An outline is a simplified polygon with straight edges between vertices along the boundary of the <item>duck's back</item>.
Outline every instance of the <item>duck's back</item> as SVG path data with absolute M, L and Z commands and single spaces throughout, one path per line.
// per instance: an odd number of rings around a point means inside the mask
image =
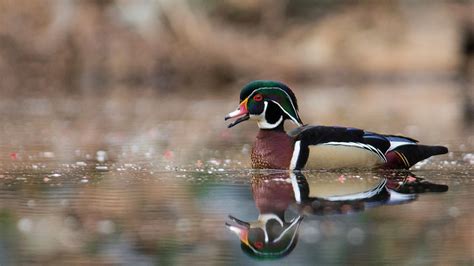
M 407 169 L 416 163 L 429 157 L 435 155 L 447 153 L 447 148 L 440 146 L 433 146 L 419 145 L 416 140 L 402 136 L 384 135 L 366 131 L 356 128 L 317 126 L 303 126 L 289 133 L 295 142 L 294 147 L 294 157 L 291 162 L 290 169 L 351 168 L 371 168 L 375 167 L 392 168 L 403 168 Z

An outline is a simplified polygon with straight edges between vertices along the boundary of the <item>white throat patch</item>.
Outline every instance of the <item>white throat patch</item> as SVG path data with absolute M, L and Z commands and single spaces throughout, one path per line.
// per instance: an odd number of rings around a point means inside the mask
M 264 103 L 264 109 L 262 113 L 258 115 L 250 115 L 251 117 L 252 118 L 257 120 L 257 124 L 260 129 L 272 129 L 278 127 L 283 121 L 283 116 L 280 116 L 280 117 L 277 122 L 276 122 L 272 124 L 268 122 L 265 118 L 266 111 L 268 106 L 268 102 L 266 100 Z

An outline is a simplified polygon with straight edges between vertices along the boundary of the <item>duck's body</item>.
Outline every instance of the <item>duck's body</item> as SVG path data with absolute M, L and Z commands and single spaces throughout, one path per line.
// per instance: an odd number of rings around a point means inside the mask
M 252 149 L 251 159 L 253 168 L 260 169 L 288 169 L 292 170 L 330 168 L 370 168 L 407 169 L 418 162 L 434 155 L 448 153 L 448 148 L 441 146 L 433 146 L 419 145 L 418 141 L 404 136 L 384 135 L 353 128 L 303 125 L 299 116 L 296 99 L 292 91 L 284 84 L 273 81 L 254 81 L 245 86 L 240 95 L 241 101 L 239 108 L 225 118 L 239 118 L 228 127 L 230 127 L 249 119 L 255 119 L 260 129 Z M 286 118 L 290 120 L 300 126 L 289 133 L 284 132 L 284 122 Z
M 259 169 L 286 169 L 299 170 L 304 168 L 311 169 L 358 168 L 408 169 L 414 164 L 433 155 L 447 153 L 447 148 L 440 146 L 432 146 L 418 145 L 416 140 L 404 137 L 377 134 L 353 128 L 318 126 L 303 126 L 289 133 L 279 130 L 260 130 L 253 145 L 251 157 L 252 168 Z

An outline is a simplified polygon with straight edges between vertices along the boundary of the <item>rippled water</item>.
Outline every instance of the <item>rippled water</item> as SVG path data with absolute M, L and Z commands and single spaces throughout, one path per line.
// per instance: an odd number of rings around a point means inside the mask
M 238 237 L 224 225 L 230 214 L 243 221 L 256 221 L 260 214 L 284 211 L 288 222 L 297 215 L 304 216 L 298 229 L 299 237 L 290 253 L 280 257 L 282 263 L 378 263 L 382 262 L 420 264 L 469 264 L 472 260 L 472 239 L 473 165 L 466 154 L 455 154 L 452 160 L 430 162 L 409 174 L 433 183 L 448 185 L 449 191 L 424 193 L 415 198 L 389 203 L 383 200 L 370 204 L 350 201 L 343 206 L 318 207 L 295 203 L 289 173 L 256 172 L 240 168 L 230 160 L 211 159 L 182 168 L 145 160 L 129 163 L 103 161 L 103 151 L 97 156 L 77 155 L 78 159 L 70 163 L 59 162 L 54 153 L 42 153 L 41 158 L 21 158 L 10 153 L 11 158 L 3 161 L 0 179 L 0 264 L 47 263 L 173 263 L 184 264 L 196 262 L 209 263 L 250 263 L 256 260 L 241 249 Z M 396 184 L 405 180 L 396 173 L 348 172 L 323 172 L 309 171 L 303 173 L 312 191 L 311 198 L 353 194 L 369 190 L 385 178 L 395 179 Z
M 449 145 L 452 153 L 420 163 L 409 172 L 328 171 L 305 171 L 296 175 L 287 172 L 251 171 L 247 160 L 255 127 L 227 131 L 219 112 L 214 110 L 213 122 L 205 123 L 203 118 L 183 118 L 170 121 L 143 115 L 154 105 L 144 101 L 135 113 L 96 116 L 92 110 L 89 116 L 79 113 L 88 111 L 76 105 L 70 114 L 59 107 L 71 103 L 51 104 L 60 111 L 36 110 L 10 113 L 9 119 L 4 117 L 0 150 L 0 265 L 85 263 L 90 264 L 248 264 L 252 263 L 311 264 L 408 264 L 469 265 L 473 263 L 474 235 L 472 205 L 474 201 L 474 150 L 472 131 L 461 131 L 441 137 L 439 144 Z M 246 238 L 258 252 L 241 244 L 238 234 L 248 221 L 252 229 Z M 219 111 L 227 110 L 227 102 L 216 102 Z M 264 245 L 265 233 L 273 246 Z M 440 137 L 435 133 L 427 136 L 417 133 L 429 139 Z M 136 122 L 144 116 L 147 122 Z M 191 110 L 202 110 L 195 105 Z

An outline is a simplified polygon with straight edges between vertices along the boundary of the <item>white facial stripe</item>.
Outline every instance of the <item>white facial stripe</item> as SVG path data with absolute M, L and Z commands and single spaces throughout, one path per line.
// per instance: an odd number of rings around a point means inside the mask
M 296 233 L 298 230 L 300 224 L 299 221 L 301 219 L 296 218 L 288 228 L 284 230 L 280 236 L 272 242 L 274 243 L 281 240 L 282 237 L 285 236 L 285 235 L 288 230 L 294 226 L 296 226 L 295 231 L 295 233 L 293 234 L 291 239 L 289 243 L 293 243 L 297 234 Z M 272 255 L 278 255 L 283 254 L 289 250 L 287 249 L 290 249 L 292 245 L 287 245 L 284 250 L 278 251 L 279 252 L 268 253 L 264 253 L 256 249 L 250 245 L 247 246 L 251 249 L 251 250 L 257 254 Z
M 259 115 L 251 115 L 252 119 L 253 117 L 257 118 L 257 123 L 260 129 L 271 129 L 275 128 L 282 123 L 283 119 L 283 116 L 280 116 L 279 120 L 276 123 L 272 124 L 267 121 L 266 122 L 265 115 L 268 105 L 268 101 L 264 101 L 264 108 L 263 112 Z
M 284 223 L 276 214 L 270 213 L 263 213 L 265 214 L 261 214 L 258 216 L 258 220 L 263 223 L 261 224 L 265 224 L 269 221 L 267 220 L 273 219 L 277 220 L 279 223 L 281 227 L 282 225 L 283 227 Z M 262 229 L 264 229 L 263 227 Z
M 273 100 L 271 101 L 276 104 L 277 104 L 284 113 L 287 114 L 294 123 L 299 126 L 302 126 L 302 124 L 301 124 L 292 116 L 287 112 L 286 111 L 279 103 Z
M 290 230 L 294 226 L 295 226 L 295 223 L 298 223 L 298 219 L 295 219 L 292 224 L 281 233 L 279 237 L 274 240 L 274 242 L 277 242 L 281 240 L 281 238 L 285 236 L 286 232 Z M 296 225 L 297 226 L 296 230 L 298 230 L 299 224 Z M 296 234 L 296 232 L 293 236 L 293 239 Z
M 276 89 L 281 91 L 286 94 L 292 106 L 292 107 L 295 111 L 298 120 L 299 118 L 300 120 L 299 115 L 295 107 L 291 98 L 287 92 L 282 89 L 278 87 L 262 87 L 253 91 L 247 98 L 248 98 L 252 97 L 255 93 L 261 90 L 270 88 L 272 89 Z
M 259 224 L 257 227 L 262 229 L 264 231 L 265 237 L 265 242 L 267 243 L 269 242 L 269 238 L 267 230 L 265 228 L 266 223 L 271 219 L 277 220 L 277 221 L 282 227 L 284 226 L 284 222 L 275 214 L 271 213 L 267 213 L 265 214 L 260 214 L 258 218 Z

